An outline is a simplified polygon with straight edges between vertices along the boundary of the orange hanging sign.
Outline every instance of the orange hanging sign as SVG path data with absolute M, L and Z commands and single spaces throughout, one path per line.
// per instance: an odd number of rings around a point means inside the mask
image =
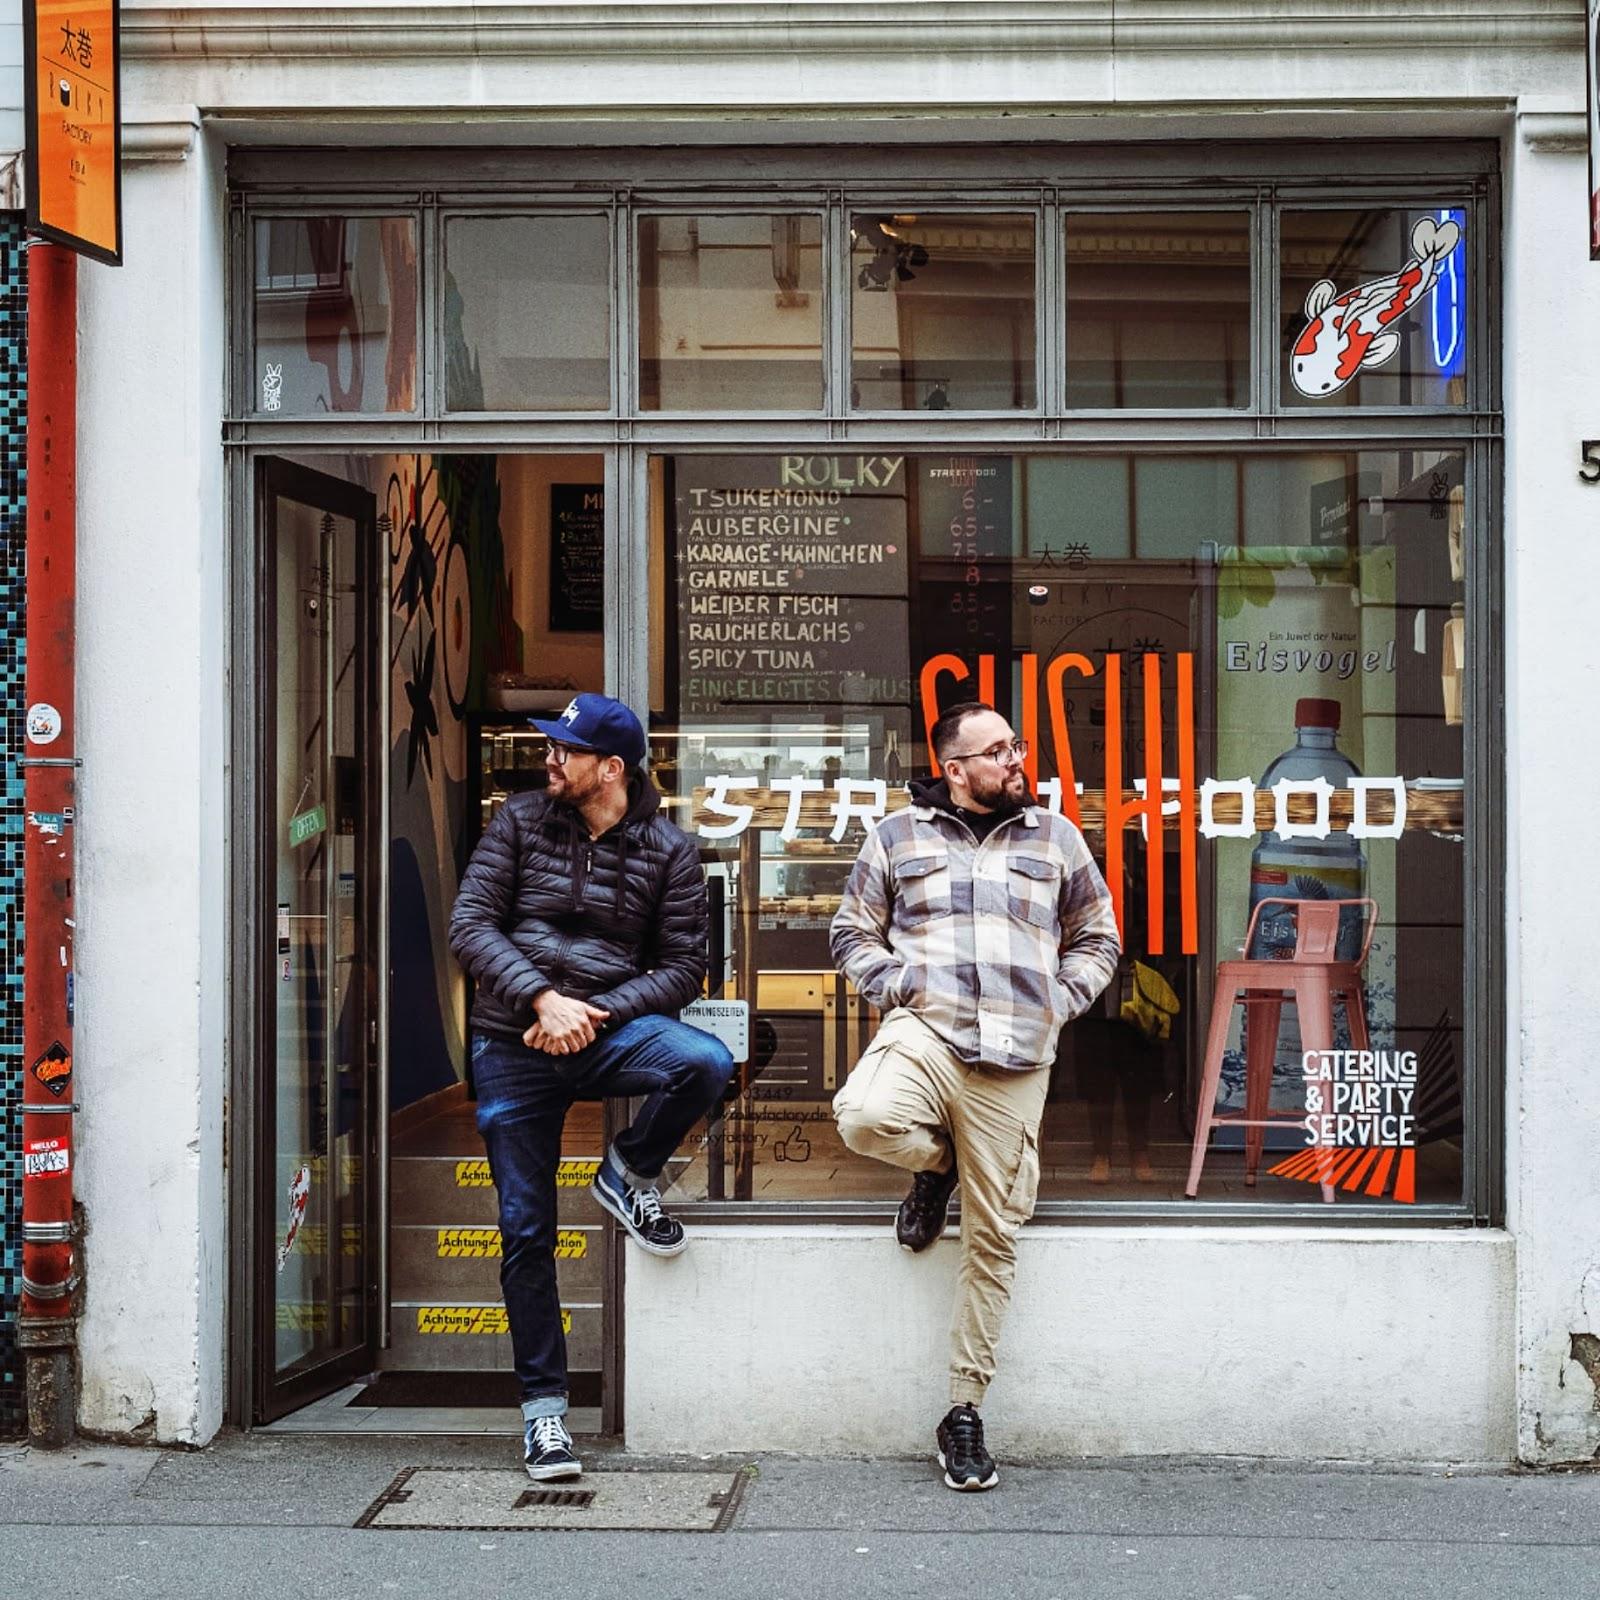
M 121 158 L 119 0 L 24 0 L 26 72 L 28 225 L 31 232 L 108 264 L 120 265 L 122 249 L 120 164 Z

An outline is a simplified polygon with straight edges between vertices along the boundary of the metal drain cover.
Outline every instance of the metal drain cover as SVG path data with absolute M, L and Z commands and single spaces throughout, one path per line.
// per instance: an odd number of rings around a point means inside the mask
M 591 1474 L 575 1482 L 532 1487 L 525 1473 L 514 1470 L 412 1467 L 402 1471 L 354 1525 L 361 1529 L 517 1531 L 589 1529 L 721 1533 L 732 1524 L 746 1481 L 746 1473 L 666 1472 L 611 1472 Z

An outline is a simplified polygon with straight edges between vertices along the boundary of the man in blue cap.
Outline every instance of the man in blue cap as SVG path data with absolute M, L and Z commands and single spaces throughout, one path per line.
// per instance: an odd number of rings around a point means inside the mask
M 640 1112 L 606 1152 L 590 1191 L 645 1251 L 673 1257 L 687 1246 L 683 1226 L 662 1209 L 657 1180 L 683 1136 L 721 1099 L 733 1069 L 732 1057 L 717 1039 L 678 1020 L 677 1012 L 701 994 L 707 963 L 708 921 L 703 877 L 694 843 L 660 813 L 660 795 L 643 767 L 645 732 L 629 707 L 602 694 L 578 694 L 556 720 L 532 720 L 549 741 L 546 790 L 510 796 L 485 831 L 462 880 L 450 924 L 450 948 L 477 985 L 470 1025 L 478 1120 L 499 1198 L 503 1290 L 522 1395 L 527 1471 L 538 1482 L 582 1475 L 567 1427 L 567 1364 L 555 1268 L 557 1172 L 564 1115 L 574 1099 L 643 1096 Z

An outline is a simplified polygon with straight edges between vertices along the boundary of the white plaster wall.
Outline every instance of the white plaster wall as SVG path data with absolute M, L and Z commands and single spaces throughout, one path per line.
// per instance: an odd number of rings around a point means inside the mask
M 1566 1352 L 1600 1305 L 1600 1129 L 1585 1041 L 1600 979 L 1572 948 L 1591 911 L 1586 837 L 1563 811 L 1600 778 L 1600 747 L 1571 731 L 1592 694 L 1599 493 L 1576 482 L 1576 440 L 1600 434 L 1592 375 L 1600 370 L 1600 269 L 1582 260 L 1583 158 L 1510 141 L 1507 285 L 1510 1044 L 1510 1237 L 1486 1233 L 1315 1233 L 1239 1228 L 1028 1230 L 1004 1367 L 989 1408 L 1007 1454 L 1221 1452 L 1478 1459 L 1588 1457 L 1600 1444 L 1595 1388 Z M 196 99 L 235 133 L 312 142 L 524 138 L 553 117 L 566 141 L 624 142 L 654 128 L 760 110 L 762 138 L 837 133 L 839 108 L 916 143 L 1008 110 L 1007 135 L 1187 137 L 1483 130 L 1534 85 L 1562 117 L 1582 106 L 1580 0 L 1504 0 L 1470 46 L 1438 0 L 1399 8 L 1248 0 L 1124 3 L 1115 39 L 1100 0 L 1058 4 L 1055 34 L 1020 24 L 975 46 L 965 31 L 989 6 L 860 7 L 827 38 L 814 30 L 845 6 L 605 6 L 537 41 L 528 29 L 569 6 L 477 7 L 470 26 L 447 5 L 397 5 L 419 19 L 416 33 L 341 7 L 130 4 L 124 22 L 129 155 L 161 154 Z M 89 1220 L 84 1426 L 203 1442 L 221 1422 L 227 1249 L 222 1164 L 226 637 L 221 402 L 223 359 L 221 151 L 203 143 L 184 160 L 136 160 L 126 171 L 127 266 L 83 268 L 80 485 L 78 1070 L 85 1105 L 79 1175 Z M 942 1399 L 953 1248 L 915 1261 L 869 1230 L 704 1229 L 682 1262 L 629 1261 L 629 1439 L 639 1449 L 840 1448 L 921 1451 Z M 1456 42 L 1429 48 L 1434 23 Z
M 997 1377 L 983 1410 L 999 1458 L 1211 1454 L 1303 1459 L 1505 1461 L 1514 1454 L 1514 1274 L 1512 1241 L 1503 1233 L 1196 1227 L 1063 1228 L 1035 1225 L 1024 1231 Z M 783 1451 L 891 1455 L 928 1453 L 934 1425 L 947 1408 L 947 1336 L 959 1250 L 953 1238 L 916 1258 L 900 1250 L 887 1229 L 734 1226 L 693 1228 L 690 1250 L 671 1262 L 629 1251 L 625 1393 L 628 1447 L 643 1452 Z
M 222 1144 L 224 721 L 227 606 L 220 423 L 223 358 L 221 169 L 204 144 L 181 159 L 137 162 L 124 172 L 125 265 L 80 265 L 80 346 L 77 730 L 82 767 L 78 818 L 76 1071 L 81 1091 L 79 1194 L 88 1214 L 81 1426 L 94 1431 L 144 1430 L 160 1440 L 204 1442 L 221 1423 L 226 1292 Z
M 1519 1452 L 1530 1461 L 1580 1460 L 1600 1454 L 1600 1392 L 1571 1353 L 1573 1334 L 1600 1334 L 1600 1112 L 1590 1031 L 1600 1010 L 1600 969 L 1593 957 L 1592 929 L 1600 877 L 1576 817 L 1581 797 L 1600 789 L 1600 743 L 1593 737 L 1593 707 L 1600 692 L 1595 619 L 1600 587 L 1600 488 L 1578 481 L 1580 440 L 1600 436 L 1600 264 L 1586 260 L 1586 160 L 1575 105 L 1566 100 L 1555 115 L 1533 102 L 1508 147 L 1508 247 L 1506 261 L 1507 566 L 1506 643 L 1508 942 L 1514 976 L 1508 1011 L 1508 1219 L 1518 1241 Z
M 1487 16 L 1454 0 L 1417 0 L 1381 6 L 1360 0 L 1034 0 L 1002 5 L 979 0 L 755 0 L 622 0 L 475 6 L 464 14 L 434 0 L 399 0 L 365 20 L 349 6 L 231 0 L 179 7 L 133 0 L 124 11 L 124 53 L 148 97 L 263 113 L 311 106 L 385 141 L 397 106 L 415 121 L 432 108 L 457 107 L 481 127 L 452 134 L 503 143 L 514 126 L 573 116 L 658 121 L 784 111 L 800 120 L 827 119 L 842 111 L 899 124 L 919 143 L 918 116 L 1007 113 L 1065 119 L 1089 107 L 1165 116 L 1175 107 L 1237 110 L 1249 122 L 1274 105 L 1296 105 L 1338 121 L 1355 108 L 1509 103 L 1530 84 L 1581 81 L 1581 0 L 1497 0 Z M 773 122 L 770 137 L 794 137 Z
M 0 160 L 22 149 L 24 140 L 24 85 L 23 66 L 24 44 L 20 4 L 11 15 L 0 17 Z

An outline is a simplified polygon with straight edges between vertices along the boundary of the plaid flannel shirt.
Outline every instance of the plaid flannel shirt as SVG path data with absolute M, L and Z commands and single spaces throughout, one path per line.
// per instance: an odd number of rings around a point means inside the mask
M 1084 1013 L 1114 977 L 1121 946 L 1107 886 L 1078 829 L 1068 820 L 1033 803 L 1000 823 L 981 844 L 959 818 L 931 805 L 913 803 L 872 828 L 852 870 L 829 934 L 835 965 L 869 1002 L 885 1010 L 905 1006 L 924 1020 L 965 1062 L 1012 1070 L 1034 1070 L 1053 1063 L 1061 1026 Z

